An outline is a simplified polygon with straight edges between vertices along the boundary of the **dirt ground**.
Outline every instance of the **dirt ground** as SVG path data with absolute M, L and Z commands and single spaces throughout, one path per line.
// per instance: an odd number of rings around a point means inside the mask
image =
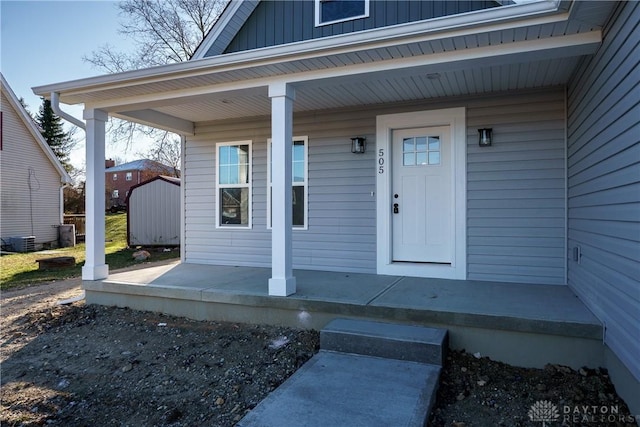
M 232 426 L 318 351 L 318 333 L 272 326 L 196 321 L 154 313 L 109 307 L 89 306 L 80 301 L 59 305 L 59 301 L 81 296 L 80 279 L 3 292 L 1 299 L 0 343 L 1 387 L 0 425 L 8 426 Z M 605 371 L 583 369 L 577 372 L 562 366 L 548 366 L 544 369 L 517 368 L 461 352 L 449 352 L 431 421 L 432 426 L 541 426 L 546 419 L 546 425 L 595 426 L 634 426 L 633 418 L 614 390 Z

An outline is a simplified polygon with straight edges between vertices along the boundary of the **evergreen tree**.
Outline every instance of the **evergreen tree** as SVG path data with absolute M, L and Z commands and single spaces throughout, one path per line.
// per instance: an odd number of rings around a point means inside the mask
M 65 132 L 61 118 L 54 114 L 49 100 L 43 98 L 43 102 L 36 117 L 36 121 L 40 128 L 41 133 L 56 156 L 67 171 L 71 172 L 74 168 L 70 163 L 69 155 L 75 144 L 73 137 L 73 132 Z

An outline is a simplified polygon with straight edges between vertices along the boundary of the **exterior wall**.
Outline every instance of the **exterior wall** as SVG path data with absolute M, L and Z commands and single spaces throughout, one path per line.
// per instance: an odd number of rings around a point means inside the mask
M 305 1 L 262 1 L 257 7 L 236 36 L 227 47 L 225 53 L 241 51 L 331 36 L 416 21 L 424 20 L 494 7 L 500 5 L 494 1 L 431 1 L 399 0 L 391 2 L 370 1 L 369 17 L 343 22 L 315 27 L 315 2 L 311 0 Z M 205 57 L 220 49 L 214 45 Z
M 106 199 L 107 203 L 106 204 L 107 207 L 116 206 L 124 206 L 128 193 L 133 186 L 160 174 L 156 173 L 144 173 L 138 170 L 130 170 L 126 171 L 110 172 L 107 170 L 105 173 Z M 129 171 L 132 175 L 132 179 L 129 181 L 126 180 L 126 175 Z M 113 191 L 117 189 L 118 191 L 118 198 L 113 197 Z M 114 174 L 118 178 L 114 180 Z
M 603 45 L 594 57 L 584 62 L 577 72 L 569 87 L 568 101 L 568 244 L 570 251 L 578 247 L 582 250 L 579 260 L 570 259 L 568 263 L 568 284 L 603 323 L 606 329 L 605 342 L 628 368 L 636 379 L 640 380 L 640 255 L 640 87 L 638 76 L 638 65 L 640 61 L 640 2 L 622 2 L 604 33 Z
M 39 244 L 58 241 L 58 226 L 61 222 L 60 191 L 61 177 L 12 106 L 3 92 L 1 100 L 3 118 L 2 123 L 2 149 L 0 153 L 0 213 L 0 230 L 2 239 L 8 242 L 7 238 L 14 237 L 35 236 L 35 242 Z
M 132 189 L 128 202 L 127 216 L 128 230 L 128 244 L 132 246 L 139 245 L 180 245 L 180 185 L 160 179 L 156 179 Z
M 471 279 L 560 284 L 564 283 L 565 160 L 564 141 L 564 90 L 559 88 L 549 90 L 420 102 L 408 104 L 352 109 L 295 116 L 293 135 L 309 137 L 309 229 L 293 231 L 294 268 L 376 273 L 376 156 L 375 149 L 376 115 L 455 107 L 467 107 L 468 205 L 468 274 Z M 184 156 L 185 214 L 185 261 L 189 263 L 270 266 L 271 232 L 266 228 L 267 164 L 267 139 L 270 135 L 270 122 L 267 117 L 235 122 L 213 122 L 197 125 L 196 136 L 187 140 Z M 215 229 L 215 142 L 253 140 L 253 228 L 249 230 Z M 480 149 L 477 143 L 479 127 L 494 127 L 494 147 Z M 350 154 L 350 138 L 354 136 L 365 136 L 369 147 L 364 155 Z

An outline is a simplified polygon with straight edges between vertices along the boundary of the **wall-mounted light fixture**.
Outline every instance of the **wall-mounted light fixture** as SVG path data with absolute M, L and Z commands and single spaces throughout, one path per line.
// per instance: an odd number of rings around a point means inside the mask
M 492 145 L 492 128 L 481 128 L 483 129 L 478 129 L 479 135 L 479 146 L 482 147 L 487 147 Z
M 361 154 L 365 153 L 366 149 L 366 138 L 362 137 L 355 137 L 351 138 L 351 152 Z

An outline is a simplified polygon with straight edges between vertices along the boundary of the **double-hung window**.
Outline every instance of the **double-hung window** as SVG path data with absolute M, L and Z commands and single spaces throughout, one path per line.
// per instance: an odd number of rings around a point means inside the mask
M 251 148 L 251 141 L 242 141 L 229 143 L 219 143 L 216 147 L 216 159 L 217 227 L 251 228 L 251 161 L 252 157 Z
M 369 0 L 315 0 L 315 26 L 325 25 L 367 17 L 369 16 Z
M 292 199 L 293 227 L 296 229 L 307 229 L 308 219 L 308 137 L 294 137 L 292 144 Z M 268 228 L 271 228 L 272 222 L 272 179 L 273 175 L 272 160 L 272 143 L 270 139 L 268 141 L 268 199 L 267 220 Z
M 126 178 L 125 176 L 126 181 L 131 181 L 132 179 L 132 172 L 126 172 Z

